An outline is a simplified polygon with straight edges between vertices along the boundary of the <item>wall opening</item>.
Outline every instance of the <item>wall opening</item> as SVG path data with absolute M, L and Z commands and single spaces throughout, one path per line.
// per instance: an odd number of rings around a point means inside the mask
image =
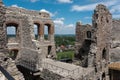
M 11 42 L 17 42 L 17 39 L 19 35 L 18 34 L 18 25 L 13 23 L 8 23 L 10 24 L 6 24 L 7 32 L 7 39 L 8 43 Z
M 49 40 L 49 26 L 45 25 L 44 28 L 44 38 L 45 40 Z
M 7 36 L 8 38 L 12 37 L 16 37 L 16 30 L 15 26 L 7 26 Z
M 87 31 L 87 38 L 91 38 L 91 31 Z
M 48 55 L 50 55 L 51 54 L 52 46 L 48 46 Z
M 16 49 L 12 50 L 11 49 L 9 53 L 9 57 L 10 57 L 14 60 L 15 60 L 18 54 L 18 50 Z
M 96 19 L 98 19 L 98 14 L 96 14 Z
M 44 36 L 45 40 L 50 40 L 51 30 L 51 25 L 49 24 L 45 24 L 44 29 Z
M 96 29 L 98 27 L 97 23 L 95 23 L 94 26 Z
M 104 48 L 102 52 L 102 59 L 106 59 L 107 58 L 106 49 Z
M 102 80 L 106 80 L 105 77 L 105 73 L 103 73 L 102 76 Z
M 36 23 L 34 25 L 34 32 L 35 40 L 38 40 L 39 34 L 38 36 L 39 32 L 39 27 L 40 25 Z
M 107 17 L 106 22 L 109 23 L 109 19 Z

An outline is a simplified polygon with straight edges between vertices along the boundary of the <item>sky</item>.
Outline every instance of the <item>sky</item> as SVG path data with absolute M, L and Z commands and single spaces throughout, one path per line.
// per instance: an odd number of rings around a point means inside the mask
M 75 32 L 76 22 L 80 21 L 83 24 L 92 24 L 92 15 L 94 10 L 96 6 L 96 5 L 101 4 L 102 4 L 106 5 L 108 9 L 109 9 L 112 14 L 112 17 L 118 19 L 120 18 L 120 0 L 3 0 L 4 5 L 6 6 L 10 6 L 24 8 L 30 10 L 45 11 L 49 13 L 50 14 L 53 21 L 55 25 L 55 34 L 75 34 Z M 14 31 L 10 30 L 9 30 L 10 32 L 8 33 L 12 33 Z

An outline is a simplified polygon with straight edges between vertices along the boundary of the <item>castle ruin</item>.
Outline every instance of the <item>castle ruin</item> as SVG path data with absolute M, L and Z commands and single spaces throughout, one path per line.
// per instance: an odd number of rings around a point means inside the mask
M 114 56 L 115 58 L 110 58 L 114 53 L 112 55 L 111 51 L 115 52 L 114 51 L 116 47 L 112 47 L 113 43 L 111 39 L 115 40 L 114 39 L 118 40 L 120 39 L 115 37 L 117 34 L 112 35 L 113 25 L 115 22 L 116 26 L 113 27 L 118 27 L 119 22 L 118 24 L 118 21 L 114 21 L 112 20 L 112 16 L 108 9 L 104 5 L 100 4 L 96 7 L 94 11 L 92 25 L 83 25 L 79 22 L 77 22 L 76 29 L 76 51 L 75 56 L 77 60 L 79 63 L 78 65 L 65 63 L 58 61 L 54 60 L 56 57 L 55 47 L 54 36 L 54 24 L 51 18 L 50 17 L 49 13 L 36 11 L 28 10 L 22 8 L 14 7 L 5 7 L 2 2 L 1 0 L 0 1 L 0 32 L 0 67 L 1 67 L 7 71 L 14 79 L 12 80 L 30 80 L 26 78 L 30 77 L 32 80 L 31 75 L 36 80 L 89 80 L 114 80 L 114 78 L 110 79 L 112 78 L 110 76 L 114 77 L 114 73 L 112 72 L 115 69 L 114 62 L 119 61 L 119 57 L 117 60 L 115 59 L 118 56 Z M 9 26 L 14 26 L 16 30 L 16 34 L 15 38 L 8 38 L 7 33 L 7 27 L 11 27 Z M 12 50 L 16 55 L 13 60 L 7 56 Z M 48 28 L 48 36 L 46 41 L 45 37 L 45 33 L 44 31 L 46 25 Z M 37 25 L 37 35 L 38 33 L 37 39 L 34 33 L 34 24 Z M 109 73 L 109 68 L 111 69 L 110 74 Z M 26 75 L 26 73 L 30 74 L 30 76 Z

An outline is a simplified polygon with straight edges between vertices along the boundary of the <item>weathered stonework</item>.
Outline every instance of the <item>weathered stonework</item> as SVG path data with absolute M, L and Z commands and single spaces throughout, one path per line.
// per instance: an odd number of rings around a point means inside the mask
M 3 27 L 4 26 L 4 23 L 6 18 L 5 13 L 6 12 L 6 8 L 2 4 L 0 4 L 0 49 L 2 50 L 2 49 L 5 49 L 6 48 L 6 29 Z M 1 2 L 0 2 L 1 3 Z
M 111 42 L 111 38 L 112 22 L 112 17 L 109 11 L 105 6 L 100 4 L 101 5 L 98 5 L 94 11 L 92 25 L 93 26 L 89 28 L 86 26 L 85 25 L 84 29 L 80 23 L 77 23 L 76 32 L 76 44 L 77 50 L 76 48 L 77 55 L 76 59 L 77 57 L 82 63 L 80 65 L 87 68 L 92 67 L 93 67 L 95 71 L 94 80 L 109 80 L 108 70 L 109 56 L 110 51 L 109 53 Z M 88 31 L 90 31 L 90 33 L 86 34 L 88 33 L 86 32 Z M 87 39 L 86 37 L 85 33 L 86 35 L 87 34 L 87 35 Z M 86 65 L 82 64 L 85 63 Z M 85 42 L 87 43 L 84 43 Z
M 52 20 L 50 19 L 50 15 L 48 13 L 35 11 L 30 11 L 25 9 L 14 7 L 3 7 L 1 4 L 1 18 L 0 16 L 1 20 L 0 26 L 1 24 L 0 33 L 1 31 L 0 37 L 1 35 L 0 44 L 0 48 L 6 49 L 8 46 L 8 49 L 13 50 L 17 49 L 18 51 L 18 55 L 16 61 L 17 65 L 21 65 L 25 67 L 29 68 L 33 70 L 29 65 L 26 64 L 34 62 L 36 63 L 30 65 L 35 66 L 37 71 L 38 66 L 36 67 L 36 65 L 39 65 L 42 58 L 45 58 L 49 56 L 51 58 L 55 58 L 56 56 L 55 48 L 54 37 L 54 24 Z M 16 29 L 16 36 L 13 40 L 9 41 L 9 39 L 7 37 L 7 27 L 9 27 L 10 26 L 14 26 Z M 35 40 L 34 29 L 34 25 L 35 23 L 38 27 L 38 36 L 37 40 Z M 44 31 L 45 26 L 49 27 L 48 28 L 48 40 L 45 40 L 44 37 L 45 34 Z M 37 57 L 32 57 L 35 56 Z M 11 43 L 8 43 L 9 42 Z
M 16 67 L 15 62 L 12 62 L 12 60 L 8 60 L 7 62 L 7 58 L 5 54 L 9 53 L 8 52 L 7 47 L 6 43 L 7 45 L 7 41 L 6 28 L 5 29 L 4 24 L 6 19 L 5 12 L 6 14 L 6 9 L 3 5 L 1 0 L 0 1 L 0 66 L 1 66 L 6 70 L 7 70 L 10 75 L 11 73 L 11 77 L 12 75 L 15 79 L 20 80 L 24 80 L 22 73 L 19 72 Z M 7 79 L 5 78 L 4 78 L 5 80 Z
M 112 62 L 116 62 L 120 61 L 120 34 L 119 36 L 120 29 L 120 25 L 119 27 L 120 23 L 120 20 L 113 20 L 113 24 L 112 33 L 111 37 L 112 35 L 111 43 L 110 56 L 110 61 Z
M 76 52 L 75 57 L 78 59 L 80 59 L 80 65 L 84 67 L 87 67 L 88 65 L 88 54 L 90 49 L 91 41 L 91 32 L 92 28 L 91 25 L 90 25 L 86 24 L 88 25 L 83 25 L 79 22 L 77 22 L 76 27 L 76 44 L 75 42 L 76 48 Z
M 0 65 L 6 69 L 8 73 L 16 79 L 14 80 L 24 80 L 24 77 L 26 77 L 24 72 L 28 70 L 27 74 L 29 74 L 36 78 L 35 76 L 40 77 L 45 80 L 110 80 L 109 78 L 108 69 L 109 59 L 112 55 L 111 61 L 114 62 L 119 61 L 119 42 L 120 37 L 117 37 L 119 32 L 119 29 L 116 30 L 116 26 L 117 28 L 119 24 L 119 21 L 112 20 L 112 17 L 108 9 L 103 5 L 98 5 L 94 11 L 92 25 L 83 25 L 79 22 L 77 22 L 76 29 L 76 52 L 75 57 L 78 59 L 79 63 L 78 65 L 70 64 L 57 61 L 48 58 L 55 58 L 56 56 L 55 48 L 54 35 L 54 24 L 50 17 L 49 13 L 27 10 L 22 8 L 12 7 L 7 7 L 3 6 L 3 4 L 1 0 L 0 1 Z M 16 37 L 11 39 L 8 39 L 7 34 L 7 27 L 8 27 L 13 25 L 16 29 Z M 16 64 L 12 59 L 7 57 L 8 51 L 8 50 L 13 51 L 18 50 L 18 54 L 16 60 Z M 46 25 L 48 28 L 48 39 L 46 40 L 44 36 L 44 29 Z M 34 32 L 34 24 L 37 25 L 38 33 L 37 41 L 35 38 L 36 38 Z M 16 66 L 17 64 L 19 68 L 22 67 L 19 70 L 23 71 L 24 76 L 20 73 L 16 67 Z M 25 71 L 21 70 L 22 68 L 26 69 Z M 113 34 L 111 36 L 111 33 L 115 33 Z M 110 56 L 109 58 L 109 54 L 110 52 Z M 118 51 L 116 49 L 117 47 Z M 113 32 L 110 31 L 112 30 Z
M 19 65 L 24 67 L 32 71 L 39 71 L 41 66 L 41 62 L 43 58 L 45 58 L 49 56 L 49 58 L 56 58 L 55 46 L 54 37 L 54 24 L 50 17 L 49 13 L 36 11 L 28 10 L 22 8 L 14 7 L 7 7 L 3 6 L 3 4 L 1 0 L 0 3 L 0 52 L 3 54 L 7 54 L 5 55 L 6 57 L 9 52 L 9 50 L 11 51 L 18 50 L 18 54 L 16 60 L 17 61 L 13 63 L 12 61 L 8 64 L 11 64 L 6 66 L 9 66 L 5 68 L 12 76 L 16 76 L 14 77 L 16 80 L 23 80 L 23 77 L 22 75 L 21 77 L 22 79 L 19 79 L 16 75 L 16 74 L 21 75 L 21 74 L 22 73 L 18 74 L 19 72 L 16 67 L 16 65 Z M 10 26 L 14 26 L 16 30 L 16 37 L 11 39 L 10 40 L 7 36 L 7 27 L 9 27 Z M 37 40 L 35 39 L 34 28 L 34 24 L 36 24 L 38 29 L 38 36 Z M 44 29 L 46 25 L 48 28 L 48 38 L 46 41 L 44 37 L 45 34 Z M 14 67 L 13 65 L 14 63 Z
M 95 60 L 94 65 L 96 69 L 96 74 L 101 73 L 102 79 L 104 79 L 109 80 L 107 79 L 108 75 L 108 70 L 109 54 L 111 37 L 112 21 L 112 16 L 109 11 L 105 6 L 101 5 L 97 6 L 94 12 L 93 19 L 93 32 L 94 30 L 93 35 L 92 37 L 94 41 L 95 39 L 95 43 L 91 43 L 93 44 L 90 46 L 94 47 L 92 46 L 96 47 L 97 50 L 95 54 L 94 53 L 95 57 Z M 105 76 L 102 76 L 103 75 Z

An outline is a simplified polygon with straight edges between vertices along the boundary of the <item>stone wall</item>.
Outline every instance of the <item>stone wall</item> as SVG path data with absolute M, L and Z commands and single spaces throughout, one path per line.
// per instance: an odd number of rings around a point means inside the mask
M 93 19 L 93 32 L 94 30 L 93 35 L 92 39 L 96 41 L 93 43 L 92 42 L 91 49 L 93 46 L 96 47 L 96 53 L 94 54 L 95 56 L 95 60 L 94 64 L 96 71 L 96 73 L 102 73 L 101 75 L 105 74 L 103 75 L 105 76 L 101 76 L 101 78 L 107 80 L 108 72 L 108 67 L 109 57 L 110 43 L 111 43 L 110 41 L 111 37 L 112 21 L 112 17 L 109 11 L 106 7 L 107 6 L 102 5 L 98 5 L 95 10 L 94 12 Z M 92 51 L 91 53 L 93 53 Z M 101 66 L 103 67 L 100 67 Z
M 84 63 L 88 65 L 85 65 L 82 63 L 81 63 L 83 67 L 85 67 L 83 66 L 90 68 L 88 67 L 93 67 L 95 72 L 94 79 L 95 80 L 100 80 L 102 79 L 109 80 L 108 75 L 108 69 L 109 57 L 109 53 L 111 41 L 111 37 L 112 23 L 112 18 L 111 14 L 108 9 L 104 5 L 100 4 L 97 6 L 96 7 L 94 11 L 92 22 L 92 27 L 87 29 L 83 27 L 82 27 L 80 23 L 77 23 L 76 32 L 76 44 L 77 48 L 75 49 L 79 52 L 78 53 L 79 56 L 76 57 L 80 57 L 77 59 L 80 59 L 80 63 L 83 59 L 83 62 L 86 62 Z M 88 29 L 91 33 L 91 37 L 90 38 L 86 38 L 84 33 L 85 31 L 85 34 Z M 86 53 L 88 54 L 83 54 Z
M 20 73 L 17 69 L 14 61 L 7 57 L 8 52 L 7 47 L 6 43 L 7 45 L 7 40 L 6 27 L 5 29 L 4 24 L 6 20 L 6 16 L 5 15 L 6 9 L 3 5 L 1 0 L 0 1 L 0 66 L 1 66 L 6 70 L 7 70 L 9 74 L 13 77 L 18 80 L 24 80 L 22 73 Z M 5 78 L 4 77 L 3 75 L 1 79 L 0 77 L 1 80 Z
M 45 12 L 39 11 L 28 10 L 23 8 L 13 7 L 5 7 L 1 6 L 1 20 L 0 37 L 1 39 L 0 44 L 1 48 L 5 49 L 6 47 L 10 47 L 5 44 L 9 43 L 7 42 L 12 43 L 7 40 L 7 27 L 12 26 L 14 26 L 16 29 L 16 35 L 15 40 L 17 41 L 13 41 L 18 43 L 18 50 L 19 50 L 17 58 L 16 62 L 17 61 L 19 64 L 19 60 L 23 62 L 22 64 L 28 68 L 28 67 L 33 70 L 31 65 L 38 66 L 42 65 L 40 64 L 39 64 L 42 58 L 46 58 L 49 55 L 52 57 L 50 58 L 55 58 L 56 56 L 55 48 L 54 35 L 54 24 L 50 17 L 50 14 Z M 38 38 L 39 39 L 35 40 L 34 28 L 34 24 L 38 25 L 37 26 L 38 32 Z M 45 33 L 44 31 L 46 25 L 48 28 L 48 40 L 45 40 L 44 37 Z M 37 56 L 36 64 L 32 64 L 31 62 L 35 62 L 33 60 L 34 56 Z M 51 53 L 52 54 L 48 54 L 48 47 L 51 46 Z M 27 63 L 24 64 L 25 60 Z M 29 55 L 29 59 L 28 57 Z
M 60 79 L 65 78 L 61 76 L 52 72 L 48 70 L 44 69 L 42 72 L 42 73 L 41 77 L 45 80 L 62 80 Z
M 83 25 L 79 22 L 77 22 L 76 27 L 76 41 L 75 46 L 76 48 L 75 52 L 76 50 L 75 54 L 75 58 L 79 59 L 80 61 L 80 65 L 84 67 L 87 67 L 88 63 L 88 54 L 90 49 L 91 41 L 91 29 L 92 29 L 91 25 L 86 24 L 88 25 Z
M 4 24 L 6 18 L 5 15 L 6 9 L 1 3 L 0 6 L 0 49 L 5 49 L 6 47 L 6 31 L 4 27 L 3 28 Z
M 112 40 L 111 44 L 110 57 L 110 61 L 113 62 L 120 61 L 120 55 L 119 57 L 120 53 L 120 34 L 119 36 L 120 28 L 120 20 L 113 20 L 113 24 L 112 33 L 112 39 L 110 40 Z

